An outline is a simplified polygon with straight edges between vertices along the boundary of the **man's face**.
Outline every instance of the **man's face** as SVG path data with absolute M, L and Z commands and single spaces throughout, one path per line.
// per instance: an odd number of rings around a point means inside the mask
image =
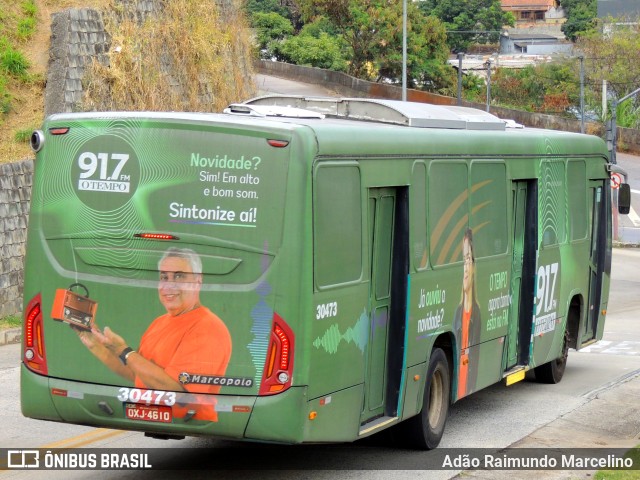
M 191 265 L 187 259 L 176 257 L 167 257 L 160 264 L 160 279 L 158 287 L 160 301 L 170 315 L 175 316 L 192 310 L 199 302 L 199 294 L 202 281 L 201 275 L 193 273 Z

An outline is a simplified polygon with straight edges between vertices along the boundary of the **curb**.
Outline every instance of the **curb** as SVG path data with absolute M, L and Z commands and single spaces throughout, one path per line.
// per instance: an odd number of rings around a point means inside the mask
M 22 338 L 22 328 L 15 328 L 11 329 L 0 331 L 0 346 L 8 344 L 13 344 L 20 343 Z

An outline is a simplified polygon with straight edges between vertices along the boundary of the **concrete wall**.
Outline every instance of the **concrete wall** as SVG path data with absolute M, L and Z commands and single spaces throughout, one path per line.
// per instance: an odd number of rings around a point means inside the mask
M 28 160 L 24 161 L 0 165 L 0 318 L 22 312 L 23 272 L 23 264 L 28 218 L 29 203 L 31 196 L 33 161 Z

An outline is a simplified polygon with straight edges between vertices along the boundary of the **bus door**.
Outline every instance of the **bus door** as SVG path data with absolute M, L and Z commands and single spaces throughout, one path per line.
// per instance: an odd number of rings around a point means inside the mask
M 370 256 L 370 289 L 369 300 L 370 310 L 369 337 L 366 350 L 365 395 L 361 420 L 364 424 L 381 417 L 395 417 L 397 413 L 404 347 L 404 332 L 406 305 L 408 262 L 407 188 L 374 188 L 369 190 L 369 243 L 371 247 Z
M 590 212 L 589 216 L 591 219 L 591 247 L 589 263 L 589 294 L 587 316 L 584 329 L 581 336 L 581 344 L 587 342 L 596 338 L 597 332 L 597 324 L 599 316 L 602 290 L 602 280 L 604 268 L 604 262 L 606 243 L 606 223 L 604 193 L 603 183 L 600 181 L 594 181 L 590 183 Z
M 534 304 L 534 279 L 537 245 L 537 226 L 538 222 L 537 201 L 537 183 L 533 180 L 519 181 L 513 183 L 513 215 L 512 219 L 513 231 L 513 252 L 511 278 L 511 305 L 509 319 L 506 370 L 519 365 L 527 365 L 529 361 L 530 342 Z

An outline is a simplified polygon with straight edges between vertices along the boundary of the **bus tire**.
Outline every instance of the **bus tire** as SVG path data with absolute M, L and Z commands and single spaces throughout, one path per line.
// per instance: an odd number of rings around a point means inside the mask
M 560 357 L 545 364 L 538 366 L 534 370 L 536 381 L 540 383 L 551 384 L 557 384 L 562 380 L 566 367 L 568 356 L 569 345 L 568 338 L 568 332 L 565 332 L 562 353 Z
M 412 448 L 427 450 L 433 449 L 437 447 L 443 435 L 450 405 L 451 381 L 449 362 L 443 350 L 435 347 L 430 358 L 424 392 L 423 406 L 420 413 L 405 422 L 405 439 Z

